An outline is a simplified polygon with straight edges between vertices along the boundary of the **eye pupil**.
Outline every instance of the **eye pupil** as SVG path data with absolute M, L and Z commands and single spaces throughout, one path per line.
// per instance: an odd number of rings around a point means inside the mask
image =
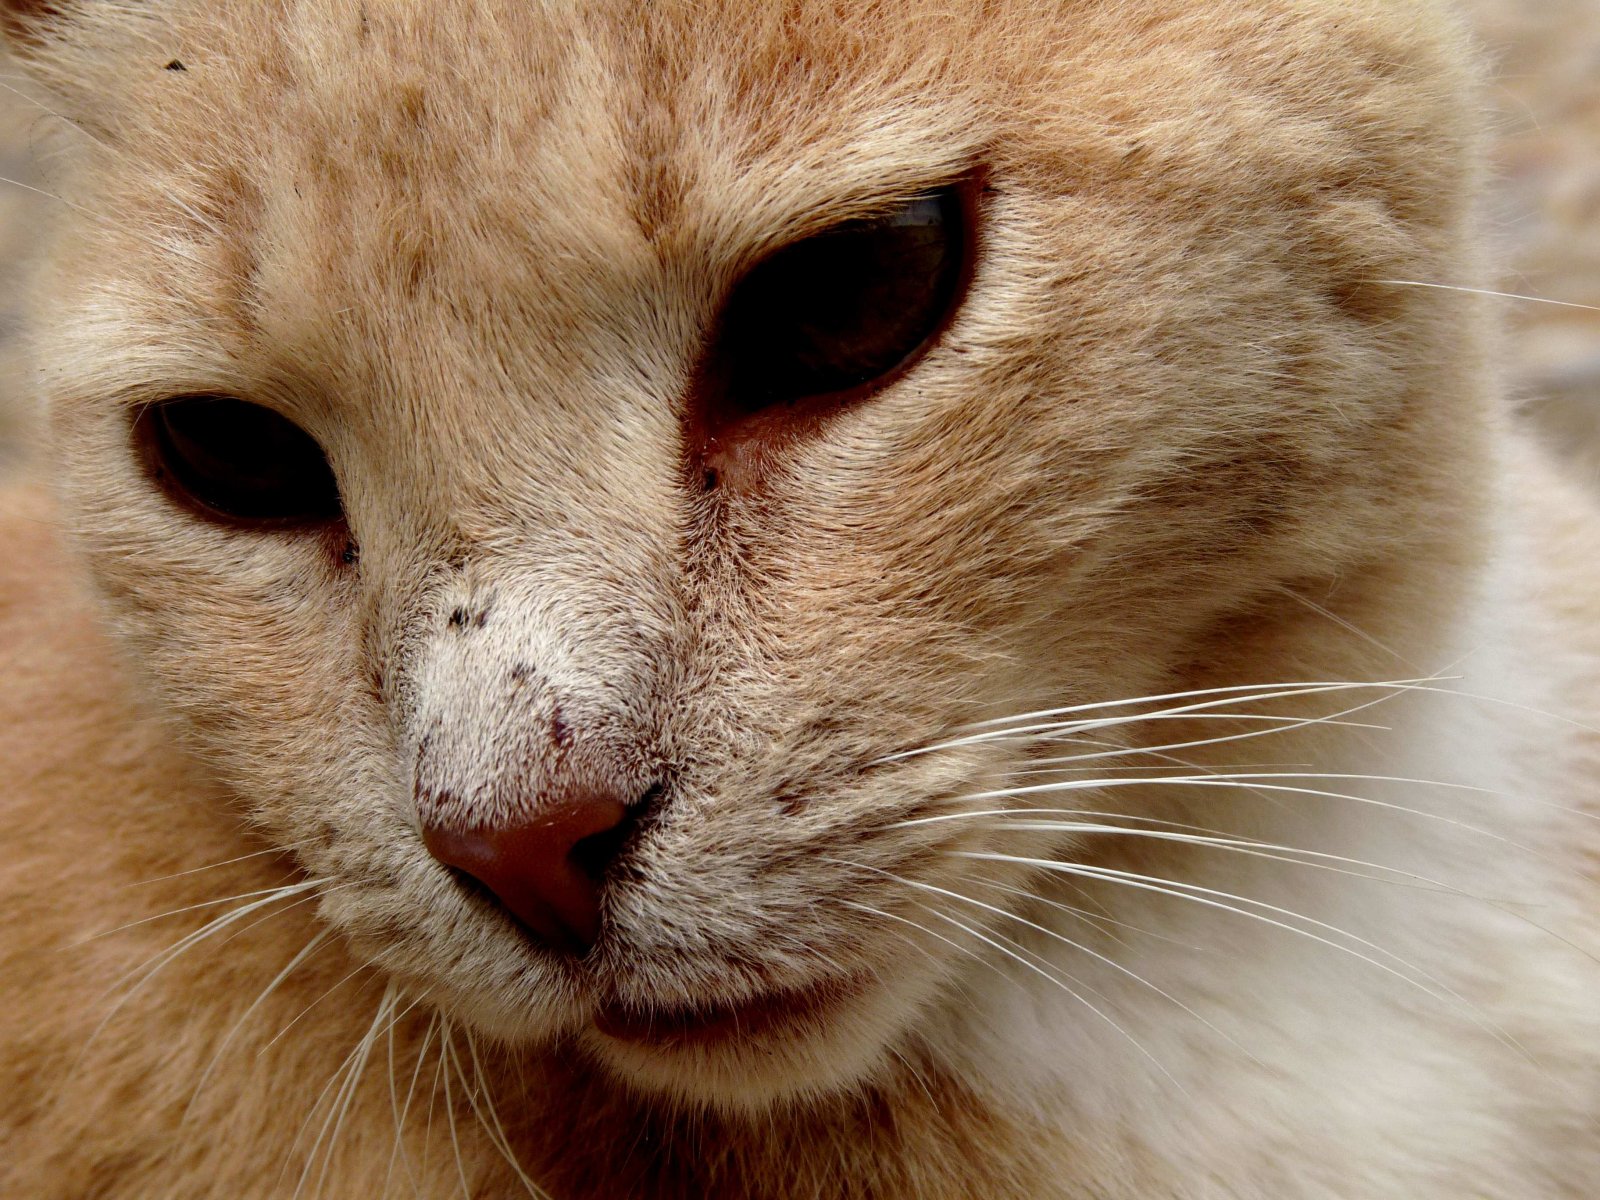
M 343 515 L 338 489 L 327 459 L 314 439 L 298 426 L 270 409 L 227 396 L 197 395 L 170 399 L 147 407 L 136 420 L 135 429 L 156 474 L 168 491 L 206 513 L 251 523 L 304 524 L 336 519 Z
M 885 217 L 848 223 L 785 247 L 755 267 L 732 291 L 724 309 L 712 359 L 719 379 L 711 423 L 724 424 L 761 410 L 821 398 L 845 399 L 865 388 L 882 385 L 919 356 L 943 327 L 958 299 L 968 252 L 960 198 L 954 188 L 913 199 Z

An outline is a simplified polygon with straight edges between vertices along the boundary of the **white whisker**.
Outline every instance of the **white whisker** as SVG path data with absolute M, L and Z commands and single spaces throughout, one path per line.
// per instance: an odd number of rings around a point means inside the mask
M 1060 933 L 1026 918 L 1021 915 L 961 893 L 924 882 L 909 879 L 870 867 L 866 867 L 899 883 L 976 906 L 990 913 L 1016 922 L 1087 955 L 1147 988 L 1168 1001 L 1226 1040 L 1253 1062 L 1262 1065 L 1245 1047 L 1209 1020 L 1169 992 L 1111 958 Z
M 998 941 L 955 917 L 922 904 L 916 905 L 936 917 L 953 925 L 992 947 L 1027 969 L 1059 987 L 1114 1030 L 1143 1056 L 1181 1093 L 1187 1096 L 1188 1092 L 1146 1047 L 1107 1013 L 1070 985 L 1066 980 L 1071 980 L 1086 990 L 1100 994 L 1060 968 L 1039 959 L 1045 966 L 1030 960 L 1038 958 L 1010 940 Z
M 124 972 L 107 987 L 101 998 L 110 994 L 134 976 L 138 976 L 101 1019 L 81 1048 L 74 1062 L 73 1071 L 81 1064 L 83 1056 L 124 1006 L 165 968 L 188 950 L 259 909 L 323 883 L 325 880 L 314 880 L 278 889 L 235 910 L 218 916 L 145 962 Z
M 1274 589 L 1281 594 L 1286 596 L 1340 627 L 1409 668 L 1418 669 L 1416 664 L 1408 660 L 1392 648 L 1327 608 L 1304 595 L 1286 586 L 1279 586 Z
M 1600 313 L 1600 307 L 1576 302 L 1557 300 L 1525 294 L 1512 293 L 1482 288 L 1407 280 L 1380 279 L 1365 281 L 1372 285 L 1419 288 L 1477 295 L 1493 298 L 1513 300 Z
M 1105 915 L 1093 913 L 1035 893 L 987 878 L 972 877 L 969 882 L 1010 894 L 1034 903 L 1040 903 L 1089 923 L 1104 936 L 1131 950 L 1131 944 L 1104 929 L 1104 925 L 1123 929 L 1198 953 L 1205 953 L 1201 947 L 1110 916 L 1108 909 Z M 1075 881 L 1057 878 L 1056 882 L 1070 887 L 1088 902 L 1093 902 L 1087 890 Z
M 1085 703 L 1032 711 L 966 724 L 960 728 L 987 732 L 887 755 L 878 761 L 888 762 L 978 740 L 1019 735 L 1037 729 L 1046 730 L 1078 723 L 1058 719 L 1098 711 L 1169 703 L 1175 701 L 1200 701 L 1159 710 L 1163 712 L 1202 712 L 1230 703 L 1252 703 L 1349 691 L 1380 689 L 1397 694 L 1439 681 L 1444 677 L 1431 676 L 1423 679 L 1383 681 L 1310 681 L 1298 683 L 1234 685 Z M 1019 722 L 1028 723 L 1020 728 L 1005 728 Z M 1098 719 L 1090 717 L 1082 719 L 1091 725 Z
M 1173 720 L 1186 722 L 1208 720 L 1243 721 L 1271 724 L 1271 728 L 1250 730 L 1204 739 L 1195 739 L 1147 747 L 1135 746 L 1122 747 L 1105 742 L 1110 748 L 1104 751 L 1032 761 L 1038 763 L 1082 762 L 1100 758 L 1112 758 L 1135 754 L 1160 755 L 1166 752 L 1244 741 L 1313 726 L 1387 731 L 1387 727 L 1371 723 L 1349 721 L 1344 718 L 1392 699 L 1393 693 L 1386 694 L 1322 717 L 1303 717 L 1221 712 L 1188 713 L 1164 711 L 1141 716 L 1138 723 Z
M 1429 877 L 1381 863 L 1262 840 L 1231 835 L 1223 831 L 1155 818 L 1092 810 L 1024 808 L 949 814 L 945 818 L 982 817 L 991 818 L 990 831 L 1067 832 L 1089 835 L 1117 835 L 1166 841 L 1234 852 L 1400 886 L 1412 886 L 1475 899 L 1485 899 Z M 1030 819 L 1041 814 L 1086 816 L 1168 827 L 1159 829 L 1132 828 L 1100 821 L 1041 821 Z M 1375 875 L 1346 868 L 1359 867 L 1389 874 Z
M 448 1018 L 443 1018 L 440 1042 L 444 1095 L 444 1111 L 446 1116 L 460 1184 L 463 1196 L 471 1200 L 472 1190 L 466 1174 L 455 1115 L 455 1106 L 452 1093 L 450 1068 L 453 1027 Z
M 420 1044 L 403 1105 L 395 1110 L 396 1137 L 380 1195 L 387 1197 L 397 1155 L 404 1159 L 408 1175 L 413 1179 L 413 1194 L 419 1194 L 415 1176 L 411 1171 L 409 1156 L 405 1154 L 403 1146 L 405 1122 L 409 1114 L 423 1065 L 433 1041 L 439 1022 L 439 1017 L 436 1012 L 431 1015 Z M 395 1097 L 391 1072 L 391 1106 L 394 1107 Z M 424 1166 L 426 1162 L 427 1145 L 424 1141 Z M 391 1023 L 390 1032 L 395 1028 Z
M 105 220 L 99 214 L 65 199 L 64 197 L 11 177 L 0 176 L 0 183 L 7 184 L 61 204 L 81 214 L 98 221 Z
M 0 87 L 82 135 L 99 147 L 115 155 L 121 153 L 116 148 L 90 131 L 88 127 L 44 103 L 30 93 L 11 85 L 0 78 Z
M 326 990 L 308 1005 L 275 1035 L 258 1053 L 258 1057 L 268 1051 L 279 1041 L 301 1020 L 325 1000 L 365 969 L 365 964 L 359 964 Z
M 288 1153 L 291 1157 L 312 1119 L 337 1084 L 338 1090 L 333 1094 L 327 1114 L 307 1155 L 290 1200 L 298 1200 L 316 1163 L 319 1152 L 337 1115 L 341 1113 L 346 1092 L 358 1078 L 388 1010 L 393 991 L 392 983 L 380 999 L 373 1020 L 356 1045 L 337 1067 L 312 1104 L 289 1146 Z M 320 1194 L 334 1146 L 329 1141 L 327 1155 L 324 1159 L 317 1186 Z M 286 1158 L 283 1170 L 287 1170 L 289 1159 Z
M 122 885 L 127 888 L 136 888 L 202 873 L 268 855 L 279 855 L 306 843 L 289 843 L 282 846 L 272 846 L 226 860 L 169 874 Z
M 1278 778 L 1317 779 L 1341 779 L 1398 782 L 1482 792 L 1487 790 L 1470 785 L 1359 775 L 1296 773 L 1244 773 L 1189 776 L 1160 776 L 1136 778 L 1069 780 L 972 793 L 958 799 L 967 802 L 1076 791 L 1156 786 L 1234 788 L 1342 800 L 1403 813 L 1468 831 L 1541 858 L 1546 858 L 1533 848 L 1478 826 L 1439 814 L 1356 794 L 1269 782 Z M 952 813 L 919 819 L 925 822 L 955 818 L 959 815 Z
M 1531 1062 L 1537 1062 L 1519 1043 L 1480 1016 L 1475 1006 L 1443 982 L 1402 957 L 1354 933 L 1309 916 L 1259 900 L 1198 885 L 1110 868 L 977 851 L 950 851 L 952 856 L 1025 865 L 1131 887 L 1229 912 L 1293 933 L 1350 955 L 1403 982 L 1442 1003 L 1453 1002 L 1470 1020 L 1503 1044 L 1519 1052 Z M 1373 953 L 1370 955 L 1314 932 L 1265 915 L 1269 912 L 1349 940 Z M 1400 970 L 1373 955 L 1384 957 L 1399 965 Z
M 61 947 L 65 949 L 75 949 L 95 940 L 173 916 L 243 900 L 259 897 L 283 897 L 311 889 L 329 882 L 329 878 L 323 877 L 262 889 L 226 897 L 196 903 L 143 918 L 96 933 Z
M 489 1093 L 487 1080 L 470 1030 L 462 1029 L 467 1042 L 473 1070 L 470 1080 L 453 1039 L 445 1041 L 442 1045 L 472 1110 L 490 1143 L 508 1164 L 528 1194 L 538 1200 L 548 1200 L 547 1194 L 535 1184 L 522 1167 L 513 1150 Z
M 385 1030 L 387 1079 L 391 1111 L 395 1124 L 395 1137 L 381 1195 L 387 1196 L 389 1192 L 388 1185 L 392 1175 L 396 1154 L 400 1156 L 404 1164 L 413 1195 L 419 1195 L 419 1184 L 410 1167 L 409 1156 L 405 1154 L 403 1146 L 404 1136 L 396 1075 L 396 1060 L 395 1031 L 398 1021 L 391 1021 Z
M 330 930 L 322 929 L 312 938 L 266 986 L 225 1036 L 197 1081 L 179 1124 L 187 1122 L 204 1087 L 225 1051 L 250 1018 L 294 970 L 308 960 L 332 935 Z
M 841 898 L 840 903 L 846 907 L 910 927 L 950 947 L 958 952 L 991 969 L 1002 979 L 1019 988 L 1023 986 L 1020 981 L 1007 974 L 993 962 L 969 946 L 965 946 L 917 921 L 861 902 Z

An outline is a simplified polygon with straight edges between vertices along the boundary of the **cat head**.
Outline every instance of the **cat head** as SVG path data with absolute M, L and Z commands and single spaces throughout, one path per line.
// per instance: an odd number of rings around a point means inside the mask
M 42 377 L 65 516 L 136 667 L 196 754 L 318 885 L 324 919 L 409 992 L 510 1043 L 571 1043 L 635 1086 L 690 1101 L 745 1107 L 872 1078 L 992 946 L 982 938 L 1032 885 L 1030 867 L 974 857 L 1019 845 L 992 822 L 946 817 L 1009 807 L 1040 743 L 1013 734 L 1015 714 L 1179 689 L 1188 681 L 1257 682 L 1363 669 L 1283 612 L 1282 589 L 1307 581 L 1383 579 L 1367 618 L 1381 628 L 1410 564 L 1460 545 L 1482 417 L 1460 304 L 1387 282 L 1461 277 L 1471 124 L 1454 32 L 1428 4 L 1299 2 L 685 3 L 10 3 L 0 5 L 16 49 L 61 117 L 61 232 L 41 293 Z M 1069 834 L 1033 833 L 1030 857 L 1073 854 Z

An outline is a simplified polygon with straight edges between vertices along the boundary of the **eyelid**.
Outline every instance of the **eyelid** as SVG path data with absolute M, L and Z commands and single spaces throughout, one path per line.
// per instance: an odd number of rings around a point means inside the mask
M 688 440 L 696 455 L 689 474 L 713 488 L 727 472 L 760 474 L 779 445 L 811 435 L 834 412 L 872 397 L 915 368 L 950 325 L 964 303 L 974 271 L 979 174 L 973 172 L 949 186 L 908 196 L 881 214 L 838 222 L 777 248 L 750 267 L 726 295 L 690 398 Z
M 153 482 L 171 501 L 211 522 L 242 528 L 307 528 L 344 520 L 342 497 L 324 448 L 304 427 L 270 407 L 221 393 L 190 393 L 139 405 L 134 411 L 129 434 Z M 174 421 L 187 411 L 201 420 Z

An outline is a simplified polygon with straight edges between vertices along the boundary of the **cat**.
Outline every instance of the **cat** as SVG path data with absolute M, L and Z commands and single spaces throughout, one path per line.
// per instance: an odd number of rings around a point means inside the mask
M 1472 52 L 1451 11 L 1429 0 L 659 1 L 364 0 L 4 0 L 3 28 L 65 139 L 52 188 L 65 203 L 35 307 L 49 454 L 4 500 L 0 641 L 4 651 L 0 1194 L 33 1197 L 613 1197 L 1579 1198 L 1600 1185 L 1600 516 L 1511 424 L 1498 390 L 1473 217 L 1479 125 Z

